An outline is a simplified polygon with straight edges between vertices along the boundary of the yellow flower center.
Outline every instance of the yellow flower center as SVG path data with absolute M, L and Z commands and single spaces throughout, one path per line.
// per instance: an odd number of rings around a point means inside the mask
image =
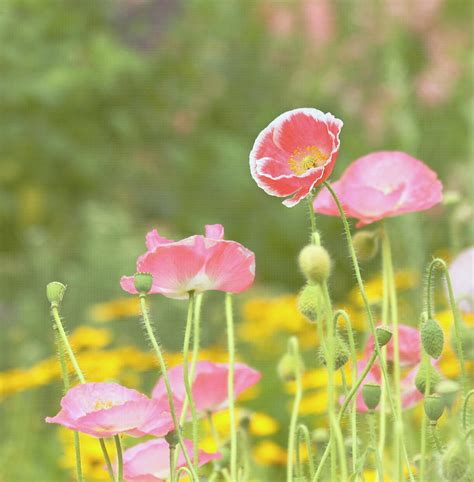
M 114 403 L 111 401 L 110 400 L 106 401 L 101 400 L 97 400 L 94 406 L 94 411 L 96 411 L 104 409 L 108 409 L 114 406 Z
M 315 146 L 308 146 L 303 149 L 297 148 L 293 153 L 288 162 L 290 168 L 294 173 L 298 175 L 302 175 L 310 169 L 316 167 L 320 167 L 324 165 L 329 157 L 323 153 Z

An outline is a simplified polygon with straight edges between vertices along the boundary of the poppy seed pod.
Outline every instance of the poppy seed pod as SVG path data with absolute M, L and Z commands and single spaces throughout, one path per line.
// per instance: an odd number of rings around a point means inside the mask
M 308 281 L 317 284 L 326 281 L 329 276 L 331 265 L 331 260 L 327 251 L 324 247 L 311 244 L 304 247 L 301 251 L 298 258 L 298 262 L 300 269 Z
M 350 355 L 349 349 L 346 342 L 337 334 L 334 338 L 334 369 L 337 370 L 344 366 L 348 362 Z M 325 366 L 327 366 L 327 362 L 326 357 L 322 348 L 319 351 L 319 355 L 321 363 Z
M 443 401 L 441 397 L 437 395 L 430 395 L 425 398 L 424 403 L 424 409 L 427 416 L 432 423 L 436 423 L 442 415 L 444 411 L 445 406 Z
M 64 284 L 55 281 L 48 284 L 46 288 L 46 292 L 49 303 L 54 306 L 58 306 L 61 302 L 63 298 L 66 288 Z
M 374 410 L 378 405 L 380 401 L 381 395 L 381 389 L 380 385 L 373 383 L 368 383 L 362 386 L 362 394 L 363 400 L 365 404 L 369 410 Z
M 379 342 L 380 347 L 387 345 L 392 337 L 392 329 L 386 326 L 378 326 L 376 329 L 376 333 L 378 344 Z
M 427 375 L 429 369 L 430 381 L 430 386 L 429 395 L 435 392 L 435 388 L 442 379 L 440 373 L 433 368 L 430 363 L 428 371 L 425 366 L 420 366 L 415 378 L 415 385 L 420 393 L 425 394 Z
M 444 343 L 444 334 L 439 324 L 435 319 L 429 319 L 422 324 L 421 331 L 421 339 L 423 347 L 428 355 L 434 358 L 438 358 L 441 354 L 443 349 Z
M 373 259 L 377 254 L 379 249 L 379 238 L 377 232 L 365 231 L 358 231 L 353 238 L 353 245 L 358 259 L 362 261 L 369 261 Z
M 452 444 L 445 453 L 441 462 L 443 475 L 448 482 L 453 482 L 461 480 L 466 474 L 468 470 L 470 461 L 469 452 L 469 447 L 461 439 Z
M 149 273 L 136 273 L 134 276 L 134 285 L 139 294 L 147 294 L 151 290 L 153 282 L 153 278 L 151 274 Z
M 166 441 L 170 447 L 175 447 L 177 446 L 179 442 L 179 438 L 177 433 L 176 430 L 172 430 L 164 437 Z
M 280 360 L 277 366 L 277 372 L 280 378 L 284 382 L 292 381 L 296 380 L 297 370 L 299 370 L 301 374 L 304 370 L 304 366 L 303 362 L 301 358 L 297 359 L 292 353 L 286 352 Z
M 301 314 L 307 318 L 310 322 L 316 322 L 323 302 L 322 298 L 322 294 L 320 289 L 318 285 L 312 285 L 308 284 L 302 289 L 298 298 L 298 309 Z

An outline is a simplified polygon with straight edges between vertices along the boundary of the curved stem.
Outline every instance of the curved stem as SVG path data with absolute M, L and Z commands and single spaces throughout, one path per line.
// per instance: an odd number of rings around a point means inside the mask
M 122 447 L 120 437 L 119 435 L 115 435 L 114 438 L 115 445 L 116 449 L 117 461 L 117 471 L 116 482 L 123 482 L 123 458 Z
M 474 389 L 469 391 L 466 395 L 463 403 L 462 412 L 462 419 L 463 429 L 467 431 L 467 423 L 468 407 L 468 403 L 470 399 L 474 394 Z
M 193 466 L 183 439 L 182 432 L 176 413 L 176 412 L 172 390 L 165 361 L 159 344 L 152 328 L 147 307 L 145 294 L 140 294 L 140 308 L 146 333 L 155 352 L 159 361 L 162 374 L 166 388 L 170 410 L 176 433 L 178 437 L 180 447 L 186 460 L 186 463 L 193 475 L 193 480 L 198 480 L 195 474 Z
M 314 476 L 315 470 L 312 448 L 311 439 L 308 427 L 304 424 L 299 424 L 296 431 L 298 443 L 298 449 L 300 445 L 302 439 L 305 443 L 308 456 L 309 471 L 310 477 L 311 478 Z
M 191 410 L 193 439 L 193 460 L 195 473 L 198 474 L 199 467 L 198 462 L 198 420 L 196 408 L 193 397 L 192 388 L 193 383 L 190 377 L 189 370 L 190 366 L 189 361 L 189 349 L 192 329 L 194 314 L 194 301 L 195 297 L 194 292 L 189 292 L 189 298 L 188 309 L 183 348 L 183 375 L 186 394 L 186 399 L 187 399 Z
M 338 208 L 346 236 L 349 252 L 352 260 L 355 273 L 360 292 L 363 300 L 371 333 L 374 338 L 374 342 L 375 352 L 379 358 L 382 375 L 385 381 L 387 392 L 387 396 L 394 416 L 397 420 L 399 426 L 401 423 L 391 391 L 389 379 L 386 367 L 385 361 L 381 355 L 381 349 L 376 335 L 374 322 L 368 298 L 366 293 L 352 239 L 349 224 L 343 208 L 336 194 L 328 182 L 326 180 L 324 184 L 333 198 Z M 401 446 L 410 480 L 414 482 L 414 478 L 408 457 L 404 441 L 402 436 L 401 441 Z
M 234 380 L 235 358 L 235 351 L 234 328 L 232 305 L 232 296 L 230 293 L 226 293 L 225 304 L 225 309 L 227 330 L 229 362 L 228 381 L 228 398 L 229 408 L 230 430 L 230 477 L 232 482 L 236 482 L 237 478 L 237 432 L 235 412 L 234 401 Z
M 190 479 L 190 481 L 194 481 L 196 480 L 192 472 L 187 466 L 182 466 L 184 467 L 180 467 L 177 471 L 177 480 L 178 480 L 183 476 L 181 475 L 186 474 Z
M 293 461 L 295 450 L 294 448 L 295 442 L 296 429 L 299 411 L 299 408 L 302 396 L 302 388 L 301 371 L 299 349 L 298 341 L 296 337 L 291 337 L 288 343 L 288 351 L 294 360 L 295 370 L 295 378 L 296 388 L 290 422 L 288 444 L 287 467 L 287 482 L 293 482 Z

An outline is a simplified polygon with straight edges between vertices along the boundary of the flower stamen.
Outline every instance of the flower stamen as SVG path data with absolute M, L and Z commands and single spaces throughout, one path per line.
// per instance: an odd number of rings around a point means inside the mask
M 329 156 L 321 152 L 316 146 L 311 145 L 306 147 L 303 149 L 297 148 L 293 153 L 288 162 L 290 168 L 294 173 L 298 175 L 302 175 L 310 169 L 323 166 L 327 161 Z

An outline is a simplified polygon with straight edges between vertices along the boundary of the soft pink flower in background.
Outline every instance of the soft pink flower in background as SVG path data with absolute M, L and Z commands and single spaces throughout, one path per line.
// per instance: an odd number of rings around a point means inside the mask
M 293 196 L 282 203 L 290 208 L 297 204 L 310 193 L 313 188 L 326 180 L 331 173 L 338 155 L 340 145 L 339 134 L 344 123 L 329 113 L 325 114 L 317 109 L 309 108 L 300 108 L 282 114 L 273 121 L 258 135 L 250 155 L 250 163 L 251 173 L 258 186 L 268 194 L 279 197 Z
M 163 436 L 170 432 L 174 427 L 167 405 L 151 399 L 135 390 L 129 389 L 115 383 L 84 383 L 76 386 L 69 390 L 61 401 L 61 411 L 54 417 L 47 417 L 46 422 L 60 424 L 70 429 L 85 433 L 95 437 L 108 437 L 123 433 L 136 437 L 151 434 L 158 436 Z
M 284 38 L 290 36 L 294 31 L 295 23 L 296 19 L 294 10 L 289 7 L 282 5 L 278 5 L 272 2 L 263 5 L 262 13 L 264 21 L 270 33 L 277 37 L 282 37 Z
M 224 409 L 228 406 L 228 392 L 227 387 L 228 369 L 228 365 L 223 363 L 215 363 L 207 361 L 201 361 L 196 364 L 194 380 L 192 388 L 193 399 L 195 403 L 197 411 L 203 414 L 220 411 Z M 235 363 L 234 388 L 235 397 L 237 397 L 244 391 L 257 383 L 261 379 L 261 374 L 252 368 L 242 363 Z M 178 400 L 184 401 L 186 393 L 184 384 L 183 365 L 179 365 L 170 369 L 169 374 L 170 383 L 172 388 L 173 394 Z M 161 378 L 153 389 L 152 397 L 157 399 L 162 400 L 166 394 L 166 387 L 163 379 Z
M 170 456 L 170 451 L 168 443 L 163 439 L 155 439 L 137 445 L 126 450 L 123 455 L 124 480 L 128 482 L 164 482 L 170 477 L 170 468 L 169 464 Z M 208 453 L 199 449 L 198 458 L 198 463 L 200 467 L 210 461 L 221 458 L 221 453 Z M 185 446 L 193 462 L 193 443 L 189 440 L 184 440 Z M 176 470 L 186 465 L 185 459 L 181 451 L 177 459 Z
M 336 21 L 336 17 L 333 4 L 330 0 L 303 0 L 302 5 L 302 16 L 304 20 L 306 29 L 306 35 L 313 47 L 319 50 L 325 47 L 335 36 Z
M 201 292 L 209 290 L 215 290 L 233 293 L 239 293 L 250 287 L 254 280 L 255 274 L 255 254 L 236 242 L 223 239 L 224 231 L 222 225 L 216 225 L 206 225 L 206 236 L 197 235 L 186 238 L 180 241 L 173 241 L 160 236 L 156 230 L 149 232 L 146 237 L 147 252 L 138 258 L 136 267 L 138 272 L 150 272 L 153 276 L 153 284 L 150 293 L 158 293 L 171 298 L 186 299 L 190 291 Z M 129 293 L 136 294 L 133 276 L 122 276 L 121 281 L 122 288 Z
M 422 162 L 405 153 L 396 151 L 379 151 L 362 157 L 351 163 L 337 182 L 333 183 L 333 188 L 338 196 L 348 217 L 359 219 L 357 227 L 363 226 L 388 217 L 397 216 L 404 213 L 426 210 L 442 201 L 442 185 L 435 172 Z M 339 211 L 330 194 L 325 188 L 315 198 L 313 205 L 316 212 L 329 215 L 339 216 Z
M 449 272 L 451 279 L 454 295 L 460 310 L 471 313 L 474 313 L 474 246 L 471 246 L 460 253 L 452 262 L 449 267 Z

